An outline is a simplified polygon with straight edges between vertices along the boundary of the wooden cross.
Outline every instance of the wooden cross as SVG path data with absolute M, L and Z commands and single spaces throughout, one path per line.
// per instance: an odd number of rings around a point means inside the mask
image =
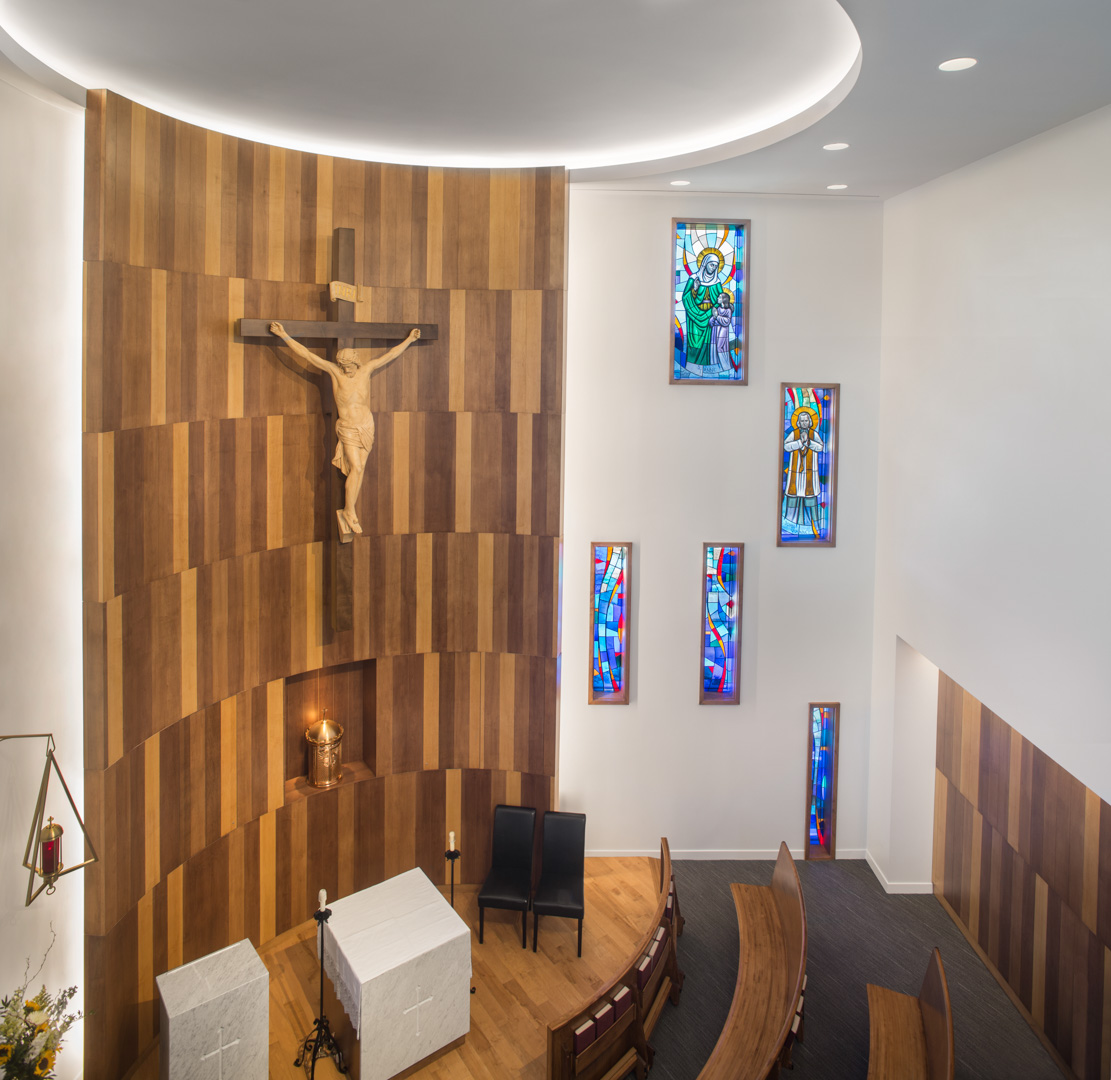
M 288 320 L 275 316 L 258 319 L 238 319 L 238 336 L 243 339 L 263 339 L 271 345 L 277 342 L 269 328 L 271 322 L 281 322 L 290 336 L 297 339 L 327 341 L 329 349 L 329 359 L 334 359 L 335 353 L 344 348 L 366 347 L 377 341 L 404 339 L 415 325 L 421 332 L 421 341 L 438 339 L 438 324 L 388 323 L 358 322 L 354 318 L 355 300 L 361 288 L 352 283 L 355 276 L 355 255 L 354 232 L 353 228 L 336 228 L 333 234 L 333 276 L 335 280 L 330 284 L 329 320 Z

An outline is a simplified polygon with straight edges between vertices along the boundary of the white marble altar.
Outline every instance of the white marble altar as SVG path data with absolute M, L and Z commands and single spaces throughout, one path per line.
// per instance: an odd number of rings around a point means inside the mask
M 166 1080 L 267 1080 L 269 1057 L 269 974 L 249 940 L 245 940 L 162 974 L 156 980 L 161 999 L 160 1078 Z
M 468 1033 L 470 1024 L 471 934 L 467 926 L 420 868 L 415 869 L 331 904 L 332 915 L 324 931 L 324 965 L 358 1038 L 361 1080 L 386 1080 Z

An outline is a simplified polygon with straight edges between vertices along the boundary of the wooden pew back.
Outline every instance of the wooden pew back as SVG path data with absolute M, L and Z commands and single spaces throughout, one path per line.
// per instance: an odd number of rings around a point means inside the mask
M 953 1080 L 955 1068 L 952 1012 L 948 988 L 939 951 L 935 946 L 918 997 L 919 1005 L 921 1010 L 928 1069 L 928 1080 Z
M 651 946 L 660 925 L 668 925 L 668 949 L 674 958 L 674 934 L 665 913 L 672 870 L 667 838 L 661 838 L 660 877 L 662 884 L 652 922 L 623 968 L 597 992 L 591 1002 L 569 1013 L 548 1027 L 547 1080 L 571 1080 L 616 1075 L 624 1076 L 633 1065 L 629 1058 L 645 1061 L 649 1053 L 643 1028 L 644 1016 L 628 1014 L 585 1052 L 577 1056 L 573 1052 L 574 1030 L 585 1015 L 592 1014 L 597 1006 L 611 999 L 624 986 L 629 987 L 637 1000 L 636 1012 L 640 1012 L 640 1003 L 646 995 L 637 995 L 637 964 Z M 644 1001 L 644 1008 L 652 1008 L 657 995 L 666 996 L 670 990 L 674 965 L 660 961 L 649 982 L 650 1000 Z M 642 1067 L 638 1061 L 638 1076 Z
M 805 973 L 806 953 L 805 908 L 798 876 L 786 844 L 781 844 L 771 886 L 753 886 L 734 883 L 731 887 L 737 912 L 740 950 L 737 980 L 731 1007 L 716 1046 L 699 1075 L 699 1080 L 761 1080 L 778 1075 L 780 1057 L 791 1031 Z
M 785 1002 L 787 1013 L 787 1029 L 789 1030 L 802 989 L 802 983 L 805 975 L 807 948 L 807 936 L 805 904 L 797 869 L 785 842 L 781 842 L 771 885 L 772 891 L 780 917 L 786 944 L 788 980 L 788 996 Z

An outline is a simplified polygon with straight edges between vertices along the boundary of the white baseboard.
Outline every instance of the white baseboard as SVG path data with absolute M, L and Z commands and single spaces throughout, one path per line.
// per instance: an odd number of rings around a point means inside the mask
M 774 860 L 778 854 L 778 849 L 706 849 L 671 849 L 671 856 L 674 861 L 684 860 L 727 861 Z M 653 849 L 635 850 L 615 850 L 607 849 L 589 850 L 585 853 L 587 857 L 659 857 L 659 847 Z M 791 850 L 792 856 L 797 859 L 803 858 L 801 850 Z
M 887 894 L 933 894 L 933 882 L 890 882 L 870 852 L 865 851 L 865 857 L 870 867 Z
M 774 849 L 671 849 L 672 860 L 733 861 L 756 861 L 763 860 L 772 861 L 778 857 L 778 848 Z M 609 849 L 586 850 L 586 857 L 659 857 L 659 848 L 642 850 L 632 849 L 623 850 Z M 866 859 L 865 849 L 842 849 L 837 852 L 837 860 Z M 789 849 L 793 859 L 802 860 L 804 856 L 802 849 Z

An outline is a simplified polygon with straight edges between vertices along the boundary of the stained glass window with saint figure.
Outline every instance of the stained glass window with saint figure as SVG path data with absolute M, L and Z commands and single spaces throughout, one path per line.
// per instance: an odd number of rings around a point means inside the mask
M 782 450 L 780 484 L 778 546 L 834 546 L 836 513 L 837 432 L 839 385 L 814 386 L 783 383 L 781 387 Z
M 672 221 L 673 281 L 671 383 L 724 383 L 745 384 L 748 380 L 747 320 L 748 245 L 749 221 L 688 222 L 677 219 Z

